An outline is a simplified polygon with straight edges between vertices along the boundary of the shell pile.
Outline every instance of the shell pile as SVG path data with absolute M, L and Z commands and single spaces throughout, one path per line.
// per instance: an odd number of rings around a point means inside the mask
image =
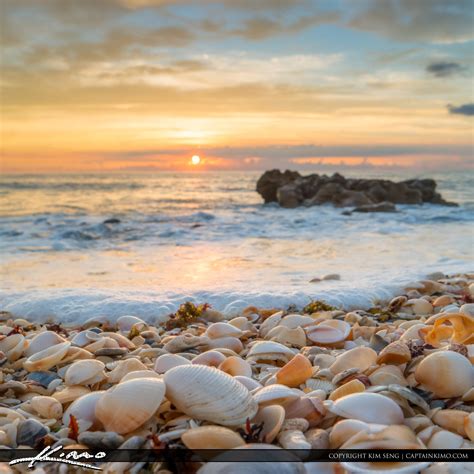
M 448 277 L 437 273 L 429 279 L 408 285 L 403 294 L 373 310 L 300 312 L 249 308 L 231 317 L 206 308 L 197 319 L 181 327 L 167 330 L 165 325 L 153 325 L 133 316 L 124 316 L 113 322 L 101 317 L 87 321 L 79 327 L 64 328 L 56 324 L 38 324 L 0 312 L 0 449 L 61 445 L 73 449 L 150 449 L 159 447 L 224 450 L 253 448 L 300 449 L 300 459 L 270 467 L 266 462 L 239 466 L 249 472 L 349 473 L 370 472 L 372 466 L 349 462 L 315 463 L 304 461 L 309 449 L 424 449 L 474 448 L 474 273 Z M 459 463 L 383 463 L 376 472 L 451 473 L 470 468 Z M 101 466 L 106 472 L 173 472 L 173 467 L 163 462 L 149 463 L 108 463 Z M 234 472 L 229 462 L 192 464 L 189 473 Z M 5 466 L 0 472 L 11 472 L 18 467 Z M 62 469 L 52 464 L 47 472 Z

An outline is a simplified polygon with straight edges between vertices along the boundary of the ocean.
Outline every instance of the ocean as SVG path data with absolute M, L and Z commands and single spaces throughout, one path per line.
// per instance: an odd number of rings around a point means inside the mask
M 413 172 L 375 171 L 369 173 L 352 170 L 341 174 L 354 177 L 375 177 L 399 180 L 420 177 L 434 177 L 444 198 L 461 204 L 457 208 L 434 205 L 398 205 L 399 213 L 385 213 L 342 215 L 343 209 L 326 206 L 292 209 L 284 209 L 272 204 L 266 206 L 255 190 L 259 172 L 223 172 L 56 175 L 3 175 L 0 181 L 0 248 L 2 263 L 0 310 L 9 311 L 20 317 L 76 322 L 101 315 L 113 318 L 129 314 L 152 320 L 171 313 L 184 301 L 205 302 L 222 311 L 234 313 L 247 306 L 286 308 L 290 305 L 303 306 L 312 299 L 321 299 L 340 307 L 368 307 L 378 300 L 388 298 L 407 283 L 437 271 L 446 273 L 472 271 L 474 204 L 474 186 L 468 174 L 452 173 L 417 175 Z M 333 273 L 340 274 L 340 280 L 315 283 L 309 280 Z

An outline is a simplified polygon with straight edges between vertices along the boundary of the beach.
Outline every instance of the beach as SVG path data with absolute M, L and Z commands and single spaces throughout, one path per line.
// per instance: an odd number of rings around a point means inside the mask
M 344 473 L 369 472 L 381 468 L 377 463 L 354 461 L 320 463 L 305 461 L 312 449 L 472 449 L 474 445 L 474 372 L 474 274 L 443 275 L 438 273 L 407 285 L 399 295 L 370 308 L 349 311 L 316 299 L 298 311 L 292 308 L 248 307 L 230 317 L 204 304 L 183 303 L 177 311 L 154 325 L 131 315 L 115 319 L 97 315 L 79 323 L 41 323 L 4 312 L 0 316 L 0 404 L 0 448 L 43 448 L 60 446 L 70 450 L 141 450 L 216 449 L 220 450 L 286 448 L 300 457 L 283 463 L 255 462 L 195 462 L 179 469 L 171 461 L 141 462 L 90 462 L 108 472 L 195 472 L 204 473 L 263 472 L 270 468 L 287 473 Z M 405 472 L 429 474 L 469 472 L 470 463 L 422 462 L 384 464 L 383 472 Z M 58 463 L 46 463 L 47 472 L 62 472 Z M 4 464 L 2 473 L 17 469 Z

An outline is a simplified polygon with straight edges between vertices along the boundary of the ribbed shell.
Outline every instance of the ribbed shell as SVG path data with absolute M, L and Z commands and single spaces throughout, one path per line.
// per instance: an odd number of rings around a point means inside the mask
M 184 365 L 169 370 L 164 376 L 166 387 L 166 396 L 181 412 L 198 419 L 210 421 L 226 426 L 234 426 L 244 423 L 247 418 L 252 418 L 257 411 L 257 404 L 246 387 L 229 375 L 212 367 L 200 365 Z

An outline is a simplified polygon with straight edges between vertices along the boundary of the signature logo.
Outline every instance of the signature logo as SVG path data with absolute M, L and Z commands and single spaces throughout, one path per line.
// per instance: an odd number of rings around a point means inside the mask
M 101 471 L 102 469 L 98 467 L 79 461 L 84 459 L 89 460 L 98 461 L 106 456 L 106 452 L 100 452 L 92 454 L 86 452 L 80 453 L 73 450 L 66 452 L 57 453 L 63 449 L 63 446 L 58 446 L 54 448 L 47 446 L 39 454 L 34 457 L 21 458 L 13 460 L 9 462 L 10 466 L 23 463 L 29 463 L 28 468 L 33 469 L 35 464 L 41 462 L 51 462 L 62 463 L 70 465 L 77 466 L 94 470 Z

